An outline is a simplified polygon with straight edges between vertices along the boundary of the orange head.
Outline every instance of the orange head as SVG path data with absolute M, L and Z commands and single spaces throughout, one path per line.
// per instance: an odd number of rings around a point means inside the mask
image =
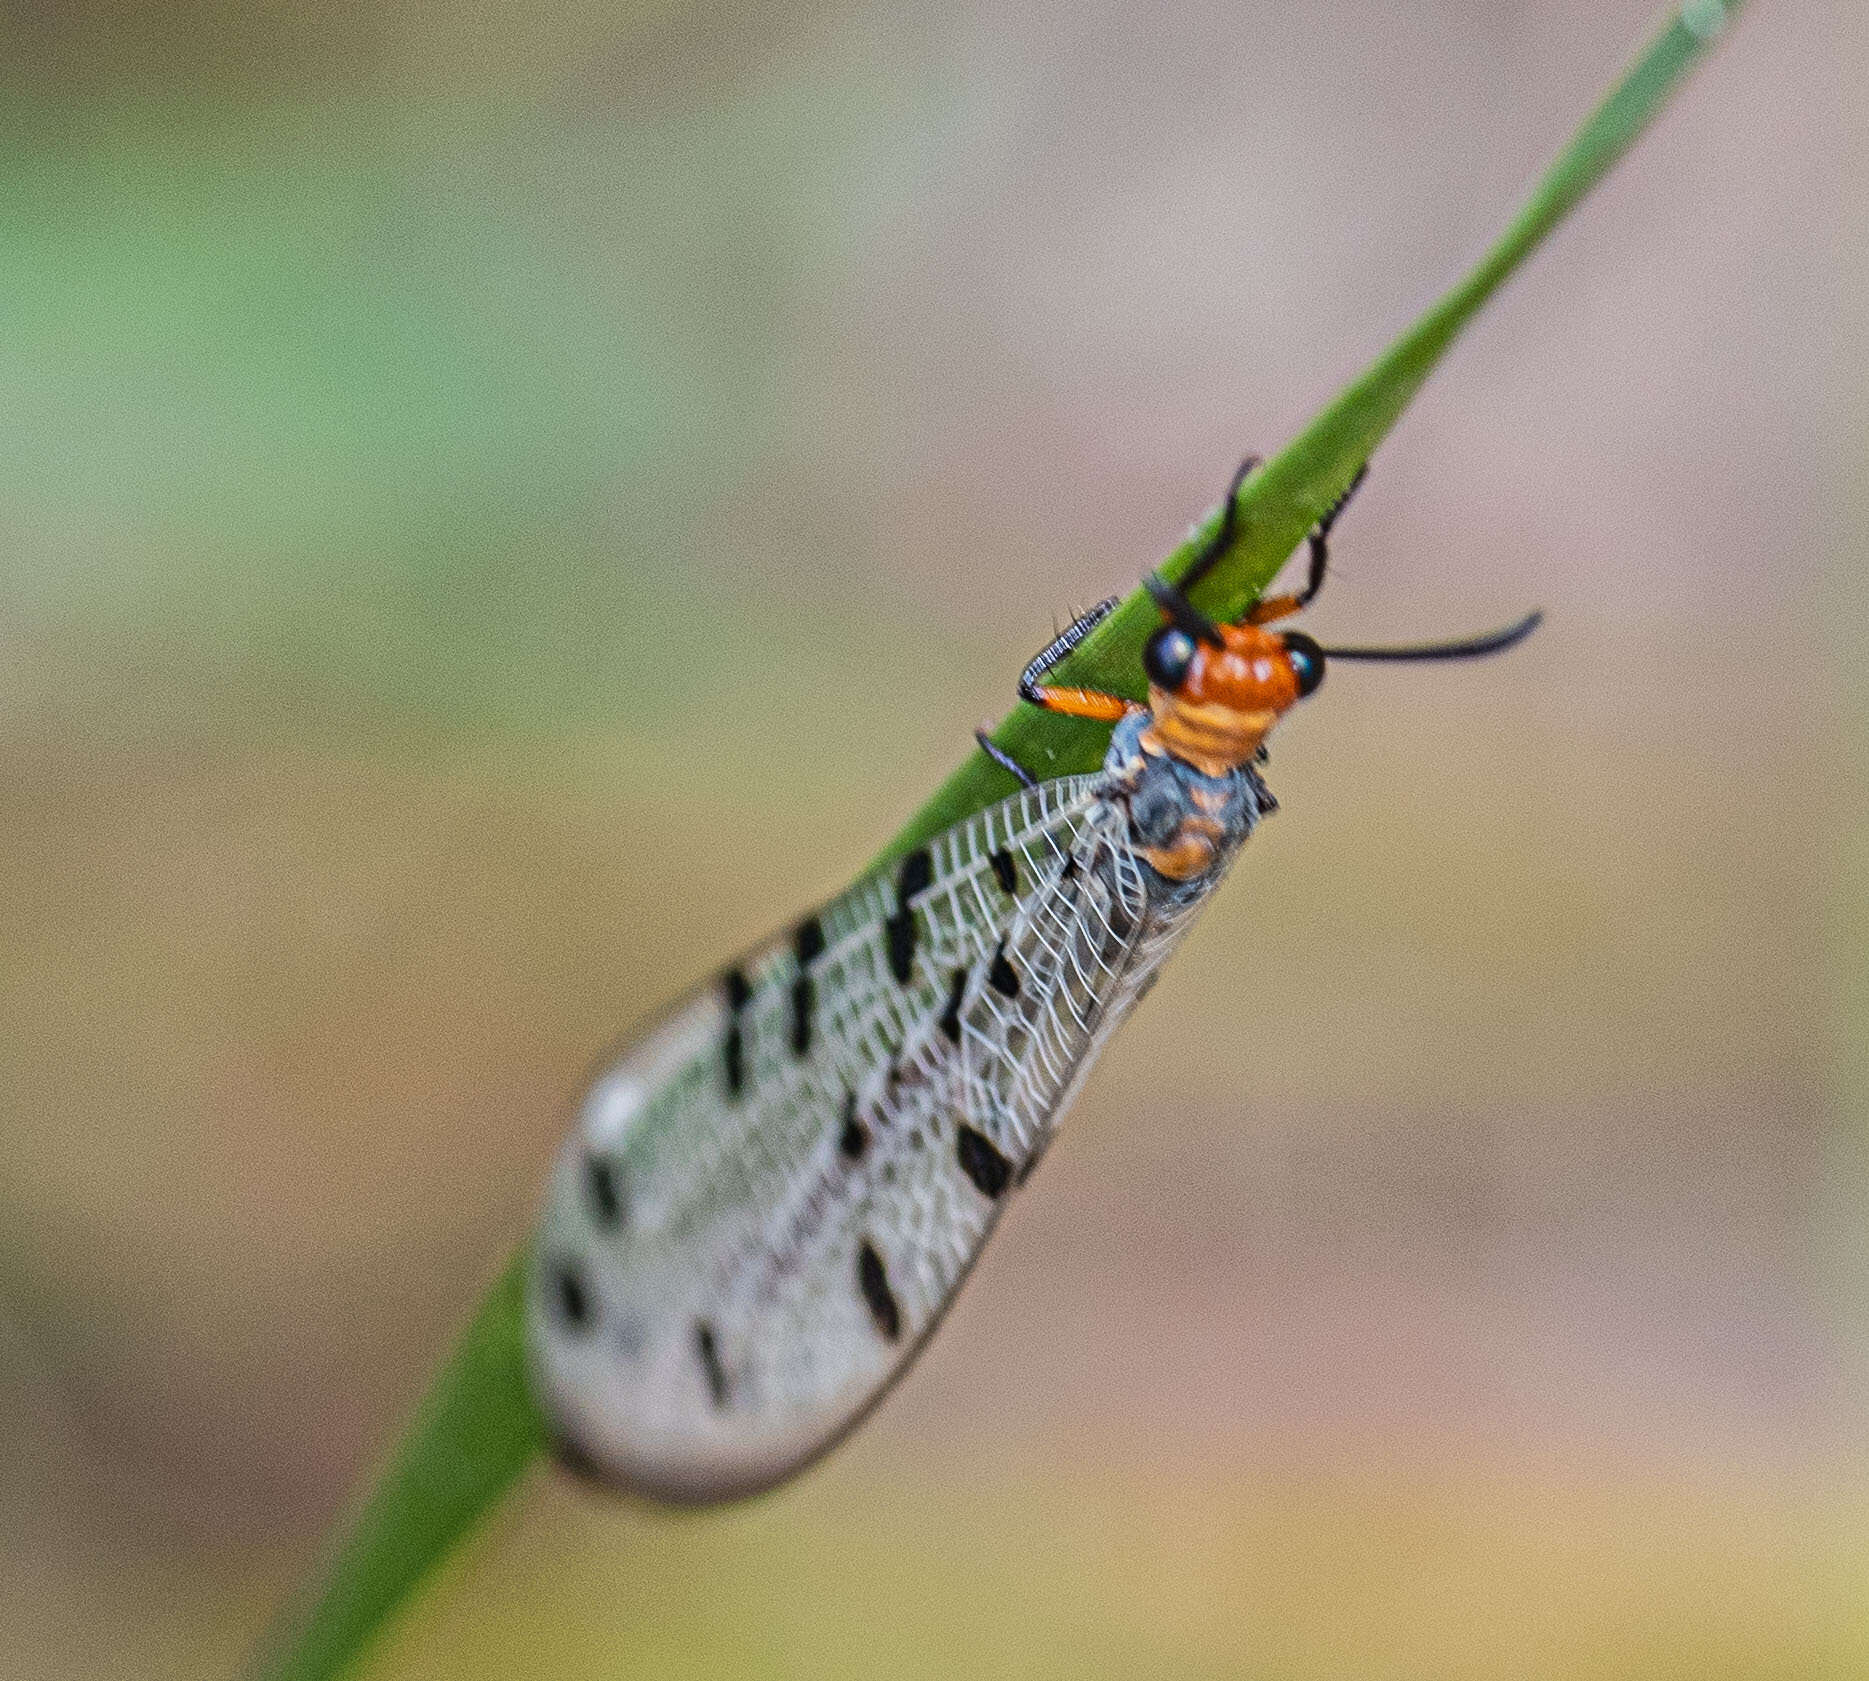
M 1316 597 L 1325 579 L 1328 534 L 1368 469 L 1362 467 L 1309 533 L 1310 573 L 1297 593 L 1262 598 L 1239 622 L 1216 624 L 1190 602 L 1187 592 L 1225 553 L 1234 528 L 1240 486 L 1255 463 L 1250 457 L 1234 475 L 1216 529 L 1176 584 L 1152 573 L 1143 582 L 1166 616 L 1145 647 L 1143 663 L 1150 682 L 1151 721 L 1141 737 L 1144 750 L 1167 754 L 1208 776 L 1221 777 L 1252 760 L 1281 716 L 1299 699 L 1313 693 L 1324 680 L 1326 658 L 1383 661 L 1459 660 L 1489 655 L 1513 646 L 1537 627 L 1542 615 L 1535 611 L 1500 631 L 1451 641 L 1402 646 L 1324 647 L 1302 632 L 1269 630 L 1268 624 L 1301 610 Z
M 1323 680 L 1326 658 L 1317 643 L 1299 631 L 1276 632 L 1250 622 L 1202 626 L 1201 636 L 1172 620 L 1153 633 L 1144 651 L 1153 719 L 1144 740 L 1210 776 L 1220 776 L 1251 759 L 1283 713 L 1301 698 L 1314 692 Z

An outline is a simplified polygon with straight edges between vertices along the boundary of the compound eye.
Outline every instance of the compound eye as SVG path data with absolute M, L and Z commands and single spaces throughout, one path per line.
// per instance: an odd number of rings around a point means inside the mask
M 1314 640 L 1301 632 L 1285 632 L 1282 639 L 1288 659 L 1297 680 L 1299 695 L 1303 697 L 1311 695 L 1321 685 L 1325 674 L 1325 657 L 1322 649 Z
M 1143 656 L 1144 669 L 1151 682 L 1169 693 L 1177 691 L 1185 679 L 1195 656 L 1196 644 L 1192 637 L 1173 624 L 1166 624 L 1155 631 L 1146 645 Z

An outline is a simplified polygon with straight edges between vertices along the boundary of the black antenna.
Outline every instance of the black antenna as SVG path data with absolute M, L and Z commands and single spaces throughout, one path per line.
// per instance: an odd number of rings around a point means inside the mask
M 1327 659 L 1373 661 L 1418 661 L 1455 660 L 1485 656 L 1510 648 L 1530 635 L 1542 621 L 1542 610 L 1533 610 L 1515 624 L 1489 634 L 1447 642 L 1394 647 L 1321 647 Z

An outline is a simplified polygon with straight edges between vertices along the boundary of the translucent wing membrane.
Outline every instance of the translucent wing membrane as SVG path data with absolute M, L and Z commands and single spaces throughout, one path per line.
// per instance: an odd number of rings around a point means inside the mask
M 1043 1152 L 1057 1114 L 1221 872 L 1177 889 L 1146 869 L 1128 842 L 1128 814 L 1107 771 L 1034 787 L 962 823 L 795 925 L 653 1026 L 594 1080 L 555 1173 L 536 1257 L 533 1358 L 541 1392 L 569 1454 L 611 1479 L 674 1499 L 713 1499 L 770 1485 L 819 1453 L 861 1417 L 938 1321 L 1011 1191 Z

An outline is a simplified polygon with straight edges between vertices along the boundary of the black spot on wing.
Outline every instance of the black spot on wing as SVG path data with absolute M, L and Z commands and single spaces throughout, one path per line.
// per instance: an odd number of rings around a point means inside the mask
M 725 1406 L 729 1393 L 728 1378 L 721 1360 L 714 1328 L 708 1321 L 697 1321 L 694 1330 L 695 1349 L 712 1402 L 717 1408 Z
M 857 1100 L 855 1091 L 846 1093 L 838 1144 L 840 1152 L 845 1159 L 853 1163 L 861 1160 L 867 1150 L 870 1140 L 869 1129 L 857 1115 Z
M 729 1021 L 722 1045 L 723 1072 L 729 1097 L 737 1097 L 743 1089 L 745 1081 L 745 1033 L 742 1021 L 744 1011 L 751 998 L 751 988 L 743 972 L 736 967 L 726 971 L 722 978 L 723 993 L 729 1013 Z
M 1019 976 L 1005 953 L 1005 943 L 1002 939 L 995 951 L 988 968 L 987 978 L 990 985 L 998 992 L 1009 999 L 1018 996 L 1020 989 Z
M 817 1001 L 815 983 L 808 968 L 825 950 L 825 937 L 820 919 L 814 914 L 803 919 L 794 931 L 793 947 L 798 973 L 793 981 L 790 996 L 791 1017 L 789 1041 L 794 1054 L 801 1059 L 809 1052 L 813 1038 L 814 1018 Z
M 897 880 L 897 900 L 899 906 L 905 905 L 915 896 L 929 887 L 933 879 L 932 858 L 927 848 L 918 848 L 905 856 L 899 870 Z
M 795 1056 L 803 1058 L 811 1048 L 816 1001 L 815 983 L 809 973 L 802 973 L 793 980 L 790 997 L 791 1015 L 790 1046 Z
M 613 1230 L 620 1228 L 626 1219 L 627 1207 L 625 1188 L 621 1172 L 615 1161 L 607 1156 L 592 1151 L 584 1158 L 584 1185 L 594 1221 L 602 1228 Z
M 962 1030 L 960 1017 L 961 1005 L 967 982 L 967 971 L 965 967 L 955 969 L 952 977 L 949 994 L 939 1020 L 940 1031 L 952 1042 L 956 1044 L 960 1042 Z
M 1017 894 L 1018 877 L 1015 863 L 1008 849 L 1002 848 L 991 853 L 989 861 L 996 879 L 1002 891 L 1009 895 Z
M 547 1282 L 550 1304 L 560 1322 L 574 1332 L 587 1331 L 595 1321 L 596 1313 L 595 1303 L 582 1269 L 576 1262 L 567 1260 L 558 1263 L 551 1269 Z
M 910 980 L 918 937 L 918 930 L 911 903 L 915 896 L 927 889 L 933 881 L 932 857 L 927 848 L 918 848 L 904 858 L 898 871 L 896 885 L 896 909 L 883 923 L 887 960 L 891 973 L 899 984 L 907 985 Z
M 957 1144 L 957 1157 L 962 1170 L 977 1189 L 990 1200 L 995 1200 L 1004 1193 L 1012 1175 L 1012 1163 L 983 1133 L 963 1123 L 958 1129 Z
M 899 1306 L 891 1290 L 882 1258 L 870 1240 L 866 1237 L 860 1244 L 857 1261 L 857 1276 L 859 1287 L 876 1327 L 887 1341 L 896 1342 L 901 1335 L 901 1316 Z
M 907 985 L 911 977 L 918 934 L 914 913 L 909 907 L 903 906 L 886 919 L 883 925 L 888 965 L 891 973 L 899 984 Z

